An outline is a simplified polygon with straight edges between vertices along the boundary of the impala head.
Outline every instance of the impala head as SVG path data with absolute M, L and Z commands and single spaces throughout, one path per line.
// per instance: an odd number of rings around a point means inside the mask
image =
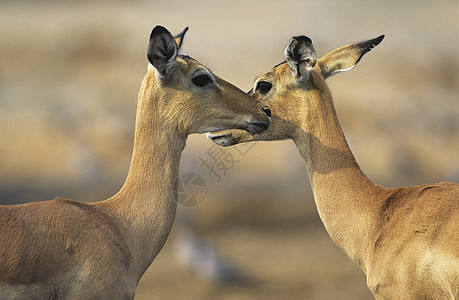
M 297 125 L 308 119 L 308 107 L 313 99 L 319 99 L 323 101 L 324 97 L 319 96 L 325 93 L 331 101 L 330 93 L 325 80 L 338 73 L 350 70 L 359 62 L 363 55 L 369 51 L 383 40 L 384 36 L 382 35 L 374 39 L 341 47 L 318 59 L 311 40 L 305 36 L 298 36 L 291 39 L 285 50 L 286 61 L 276 66 L 268 72 L 255 79 L 254 86 L 248 93 L 272 109 L 272 123 L 268 130 L 260 134 L 253 134 L 237 130 L 228 130 L 208 133 L 208 137 L 221 146 L 228 146 L 249 141 L 293 139 L 298 129 Z
M 207 68 L 191 57 L 184 55 L 179 55 L 179 51 L 188 28 L 174 38 L 168 30 L 161 26 L 156 26 L 151 33 L 148 49 L 149 70 L 142 85 L 141 93 L 150 93 L 149 99 L 156 102 L 163 118 L 181 134 L 200 133 L 225 129 L 240 129 L 255 134 L 266 130 L 271 122 L 269 115 L 269 109 L 233 85 L 215 75 Z

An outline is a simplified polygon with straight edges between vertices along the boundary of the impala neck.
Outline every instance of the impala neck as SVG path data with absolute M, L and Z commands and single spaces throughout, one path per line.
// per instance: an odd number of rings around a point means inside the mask
M 328 232 L 337 245 L 341 247 L 349 256 L 364 269 L 364 258 L 372 224 L 372 194 L 377 186 L 370 181 L 360 169 L 347 143 L 336 114 L 331 95 L 324 83 L 308 94 L 307 103 L 307 110 L 302 114 L 306 118 L 298 125 L 299 130 L 294 139 L 298 149 L 305 161 L 319 214 Z
M 177 200 L 173 191 L 177 190 L 180 156 L 186 142 L 186 136 L 180 135 L 162 119 L 163 115 L 159 107 L 160 96 L 154 78 L 154 72 L 149 72 L 144 80 L 140 91 L 137 109 L 134 146 L 131 163 L 127 178 L 123 186 L 117 194 L 106 201 L 108 205 L 107 210 L 111 211 L 122 223 L 127 232 L 126 237 L 136 260 L 137 271 L 141 275 L 151 263 L 163 246 L 168 236 L 174 220 L 177 206 Z

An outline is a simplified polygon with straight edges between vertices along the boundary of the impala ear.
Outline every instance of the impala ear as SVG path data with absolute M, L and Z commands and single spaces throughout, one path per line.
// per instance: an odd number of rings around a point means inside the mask
M 168 30 L 162 26 L 157 26 L 151 31 L 150 39 L 148 47 L 147 54 L 148 59 L 152 66 L 156 68 L 161 75 L 166 75 L 172 68 L 175 64 L 178 53 L 178 47 L 176 42 L 174 38 Z M 185 31 L 181 34 L 183 34 L 187 31 Z
M 295 74 L 299 80 L 303 80 L 307 79 L 310 72 L 316 64 L 317 60 L 317 55 L 313 46 L 311 39 L 305 36 L 296 36 L 291 39 L 287 47 L 284 52 L 288 63 Z
M 174 37 L 176 43 L 179 50 L 181 48 L 185 35 L 189 29 L 189 27 L 186 27 L 180 34 Z
M 323 57 L 319 59 L 318 64 L 321 70 L 322 74 L 325 79 L 336 74 L 340 72 L 344 72 L 353 69 L 363 56 L 363 55 L 370 51 L 376 46 L 384 39 L 384 34 L 376 38 L 358 43 L 351 44 L 338 48 L 330 52 Z

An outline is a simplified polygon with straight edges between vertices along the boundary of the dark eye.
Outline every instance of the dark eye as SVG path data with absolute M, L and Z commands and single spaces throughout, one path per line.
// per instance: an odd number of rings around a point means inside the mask
M 212 80 L 208 75 L 204 74 L 200 74 L 202 75 L 198 75 L 193 78 L 192 77 L 192 81 L 196 86 L 200 87 L 203 87 L 210 83 L 212 83 Z
M 272 84 L 266 81 L 259 81 L 256 86 L 256 90 L 263 94 L 264 94 L 268 93 L 271 89 L 272 88 Z

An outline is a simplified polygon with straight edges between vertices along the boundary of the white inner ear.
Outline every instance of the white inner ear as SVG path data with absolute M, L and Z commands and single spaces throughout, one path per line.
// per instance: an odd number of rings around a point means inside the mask
M 354 65 L 346 69 L 343 69 L 337 71 L 339 72 L 345 72 L 350 70 L 354 68 L 356 66 Z
M 350 67 L 345 69 L 340 69 L 336 70 L 330 74 L 330 77 L 342 72 L 345 72 L 353 69 L 356 65 L 354 65 Z
M 346 69 L 341 69 L 335 72 L 335 73 L 346 72 L 350 70 L 354 69 L 355 65 L 352 66 Z

